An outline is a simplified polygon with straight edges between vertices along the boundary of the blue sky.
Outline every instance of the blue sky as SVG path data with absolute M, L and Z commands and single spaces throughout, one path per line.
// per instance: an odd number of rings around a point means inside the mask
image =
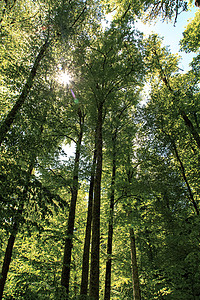
M 182 37 L 182 33 L 187 25 L 190 19 L 194 18 L 195 14 L 195 12 L 199 9 L 194 6 L 187 12 L 182 12 L 178 17 L 176 25 L 175 24 L 175 28 L 172 21 L 172 23 L 167 22 L 169 23 L 159 21 L 153 22 L 150 24 L 144 25 L 139 22 L 137 26 L 139 30 L 146 33 L 147 35 L 151 33 L 151 32 L 155 32 L 159 34 L 160 36 L 164 38 L 163 43 L 163 45 L 169 46 L 171 51 L 173 54 L 178 53 L 182 58 L 180 64 L 180 68 L 184 70 L 185 73 L 189 68 L 189 64 L 192 60 L 192 58 L 194 55 L 193 53 L 187 54 L 183 52 L 179 52 L 179 41 L 180 41 Z

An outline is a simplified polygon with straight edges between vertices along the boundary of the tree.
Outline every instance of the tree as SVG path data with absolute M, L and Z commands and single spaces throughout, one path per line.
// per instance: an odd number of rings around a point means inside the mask
M 132 268 L 133 292 L 133 296 L 134 300 L 139 300 L 141 299 L 140 292 L 139 281 L 138 270 L 136 254 L 135 236 L 134 233 L 133 228 L 130 228 L 129 231 L 130 235 L 131 253 L 131 260 Z
M 82 112 L 80 108 L 78 108 L 79 126 L 80 126 L 77 140 L 76 145 L 76 151 L 74 163 L 73 175 L 71 191 L 71 201 L 69 210 L 68 223 L 66 235 L 64 252 L 63 265 L 61 280 L 61 284 L 66 288 L 66 292 L 68 296 L 69 290 L 70 270 L 71 258 L 73 233 L 74 229 L 75 214 L 77 198 L 78 190 L 78 177 L 79 167 L 81 148 L 81 144 L 83 135 L 84 117 L 85 117 L 83 112 Z
M 180 40 L 181 48 L 181 49 L 187 53 L 193 51 L 191 52 L 196 52 L 199 50 L 200 44 L 199 39 L 200 41 L 199 31 L 200 23 L 199 18 L 200 12 L 198 11 L 197 11 L 194 18 L 191 21 L 187 26 L 185 31 L 183 33 L 183 37 L 181 41 Z
M 88 287 L 89 264 L 90 245 L 91 237 L 92 214 L 93 201 L 94 185 L 94 180 L 96 164 L 96 141 L 95 144 L 93 157 L 93 161 L 91 169 L 91 174 L 90 181 L 88 205 L 87 218 L 86 230 L 85 234 L 84 245 L 83 255 L 82 270 L 82 277 L 81 284 L 80 295 L 87 295 Z
M 187 2 L 185 1 L 173 1 L 175 0 L 169 1 L 165 1 L 161 2 L 157 1 L 148 1 L 144 0 L 137 3 L 138 4 L 131 2 L 133 1 L 117 1 L 113 2 L 111 1 L 107 2 L 103 1 L 109 12 L 114 11 L 116 11 L 116 17 L 120 20 L 126 17 L 129 21 L 133 19 L 137 16 L 141 17 L 142 16 L 149 21 L 161 17 L 163 21 L 164 20 L 172 20 L 174 17 L 174 23 L 176 23 L 177 22 L 178 14 L 183 11 L 187 10 Z
M 40 49 L 34 58 L 34 62 L 25 84 L 20 92 L 19 95 L 12 108 L 2 122 L 0 130 L 0 144 L 2 143 L 7 133 L 10 129 L 15 119 L 17 114 L 24 103 L 33 85 L 33 83 L 41 61 L 45 55 L 45 53 L 49 47 L 51 43 L 55 42 L 60 36 L 66 43 L 66 36 L 68 40 L 72 33 L 72 32 L 76 26 L 79 26 L 79 22 L 82 21 L 82 16 L 87 6 L 83 3 L 76 3 L 72 4 L 64 2 L 60 5 L 56 6 L 56 3 L 51 6 L 47 12 L 47 15 L 40 16 L 44 18 L 43 22 L 42 31 L 43 32 L 38 34 L 38 30 L 36 30 L 35 37 L 31 36 L 35 43 L 34 46 L 37 50 L 39 44 Z M 38 21 L 36 17 L 36 27 Z M 71 14 L 71 10 L 73 10 L 73 14 Z M 63 29 L 65 29 L 65 33 L 63 33 Z M 32 43 L 32 40 L 29 41 Z
M 3 267 L 0 287 L 5 299 L 109 299 L 196 299 L 200 295 L 199 268 L 199 150 L 200 146 L 199 117 L 199 56 L 194 59 L 192 70 L 184 74 L 179 72 L 177 56 L 161 45 L 161 41 L 156 35 L 142 41 L 142 34 L 134 30 L 134 21 L 138 18 L 149 20 L 160 18 L 176 22 L 178 14 L 187 8 L 185 1 L 142 1 L 135 3 L 128 1 L 49 1 L 1 1 L 0 25 L 1 79 L 3 86 L 1 92 L 2 129 L 0 168 L 0 238 L 1 242 L 0 257 Z M 185 50 L 198 51 L 198 15 L 184 34 L 183 45 Z M 139 104 L 143 83 L 151 78 L 151 88 L 146 106 L 141 108 Z M 110 28 L 101 28 L 101 19 L 110 11 L 115 11 Z M 58 81 L 58 76 L 63 72 L 70 74 L 71 81 L 67 86 Z M 76 156 L 68 158 L 65 148 L 72 144 L 76 145 Z
M 131 48 L 132 44 L 128 44 L 129 38 L 133 43 L 134 35 L 129 35 L 126 29 L 123 27 L 123 32 L 119 34 L 117 30 L 108 31 L 105 36 L 105 43 L 102 39 L 103 45 L 98 45 L 94 51 L 99 57 L 99 62 L 101 66 L 100 71 L 96 66 L 96 62 L 91 63 L 89 71 L 93 76 L 96 86 L 91 88 L 96 102 L 97 108 L 97 158 L 96 175 L 94 191 L 93 218 L 91 261 L 90 286 L 90 296 L 99 299 L 99 262 L 100 222 L 100 200 L 102 164 L 102 133 L 103 119 L 106 115 L 106 111 L 109 107 L 110 103 L 109 102 L 112 97 L 115 97 L 116 92 L 124 88 L 132 81 L 138 82 L 137 81 L 141 75 L 141 57 L 137 51 L 136 47 Z M 111 44 L 109 39 L 117 39 L 119 44 L 115 50 Z M 115 60 L 115 52 L 120 53 L 121 50 L 121 57 L 124 61 L 120 61 L 120 56 Z M 133 60 L 131 60 L 133 54 L 137 61 L 137 66 L 135 65 Z M 126 64 L 130 59 L 131 65 Z M 109 69 L 111 64 L 113 70 Z M 137 80 L 135 76 L 139 76 Z M 97 56 L 94 57 L 97 61 Z M 113 72 L 111 78 L 111 71 Z
M 27 197 L 29 183 L 31 174 L 33 170 L 33 164 L 30 164 L 30 167 L 27 173 L 27 183 L 26 183 L 22 192 L 22 196 L 20 200 L 19 198 L 19 205 L 18 210 L 16 215 L 13 219 L 12 231 L 8 240 L 3 263 L 1 275 L 0 280 L 0 299 L 2 299 L 4 288 L 6 281 L 12 256 L 12 253 L 15 240 L 19 227 L 20 223 L 20 219 L 22 216 L 23 209 L 26 197 Z
M 16 115 L 21 107 L 24 103 L 29 92 L 33 84 L 34 77 L 36 76 L 36 72 L 43 57 L 50 43 L 48 38 L 42 46 L 40 50 L 32 68 L 28 79 L 18 99 L 13 107 L 6 117 L 6 118 L 1 126 L 0 131 L 0 144 L 2 143 L 4 139 L 6 134 L 10 129 L 11 126 L 14 121 Z
M 161 65 L 162 53 L 158 54 L 157 50 L 153 48 L 152 52 L 154 53 L 154 63 L 159 76 L 162 80 L 162 83 L 156 83 L 157 87 L 152 89 L 152 104 L 157 107 L 156 118 L 158 121 L 156 123 L 162 135 L 163 133 L 168 142 L 165 141 L 173 151 L 181 169 L 181 173 L 188 189 L 189 197 L 192 202 L 197 214 L 199 214 L 199 210 L 193 197 L 188 179 L 186 177 L 185 166 L 184 168 L 185 163 L 181 158 L 178 148 L 179 147 L 183 149 L 185 144 L 190 145 L 190 151 L 188 148 L 188 155 L 192 156 L 194 160 L 197 153 L 198 153 L 200 144 L 198 120 L 196 113 L 197 105 L 196 100 L 198 97 L 198 92 L 196 89 L 196 78 L 193 73 L 190 73 L 182 75 L 170 73 L 170 68 L 172 68 L 174 63 L 171 58 L 170 63 L 171 64 L 165 65 L 166 62 Z M 174 70 L 176 70 L 176 65 L 174 65 Z M 158 110 L 158 103 L 160 103 Z M 189 166 L 187 161 L 186 165 Z
M 12 134 L 7 139 L 7 147 L 9 148 L 4 150 L 1 160 L 1 181 L 2 189 L 1 193 L 2 215 L 2 224 L 10 234 L 5 252 L 4 260 L 2 268 L 2 274 L 0 283 L 1 297 L 2 298 L 4 288 L 11 260 L 13 248 L 17 235 L 20 231 L 23 224 L 27 222 L 25 215 L 29 201 L 34 198 L 36 191 L 41 202 L 41 206 L 38 207 L 42 210 L 44 206 L 47 210 L 48 198 L 52 205 L 52 199 L 57 198 L 60 202 L 60 197 L 54 195 L 47 189 L 41 185 L 40 181 L 37 180 L 34 175 L 34 171 L 38 157 L 42 154 L 40 150 L 42 144 L 43 146 L 44 155 L 49 149 L 48 144 L 43 144 L 45 136 L 44 127 L 48 125 L 46 114 L 46 103 L 41 105 L 35 102 L 35 106 L 40 106 L 40 116 L 33 117 L 34 113 L 30 107 L 30 106 L 25 107 L 19 122 Z M 26 132 L 26 137 L 19 134 L 21 132 Z M 44 198 L 47 203 L 42 203 Z M 28 123 L 33 116 L 32 122 Z M 19 155 L 12 155 L 17 152 Z M 7 170 L 4 168 L 7 164 Z M 43 97 L 46 96 L 44 91 Z M 26 145 L 26 149 L 24 149 L 24 145 Z M 7 222 L 7 226 L 3 225 Z M 54 141 L 54 148 L 55 146 L 55 139 Z M 13 145 L 13 139 L 15 142 Z M 48 97 L 50 98 L 49 92 Z

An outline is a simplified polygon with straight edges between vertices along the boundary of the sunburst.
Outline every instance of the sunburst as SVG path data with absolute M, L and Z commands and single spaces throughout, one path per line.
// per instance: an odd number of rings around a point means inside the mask
M 59 74 L 57 78 L 58 78 L 59 83 L 63 84 L 64 85 L 69 85 L 72 80 L 72 76 L 67 72 L 63 72 Z

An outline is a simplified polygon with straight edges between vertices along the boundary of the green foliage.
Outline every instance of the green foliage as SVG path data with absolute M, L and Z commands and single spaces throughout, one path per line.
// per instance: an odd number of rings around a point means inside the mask
M 191 52 L 191 51 L 195 52 L 199 51 L 200 43 L 200 12 L 198 11 L 197 11 L 194 18 L 193 18 L 187 26 L 185 31 L 183 33 L 183 38 L 180 42 L 181 48 L 183 50 L 187 53 Z
M 159 1 L 144 0 L 140 1 L 139 0 L 134 2 L 130 1 L 114 1 L 112 0 L 108 1 L 102 1 L 108 13 L 114 11 L 116 12 L 115 16 L 119 23 L 124 17 L 131 21 L 137 16 L 141 17 L 142 15 L 147 21 L 153 20 L 159 17 L 165 20 L 170 20 L 174 19 L 175 24 L 176 23 L 179 11 L 183 11 L 187 10 L 188 5 L 186 1 L 181 1 L 183 0 L 177 1 L 173 0 Z
M 191 132 L 186 125 L 181 113 L 184 111 L 199 135 L 199 57 L 193 62 L 193 71 L 180 75 L 178 67 L 179 58 L 161 44 L 162 40 L 154 34 L 144 41 L 142 35 L 134 29 L 133 20 L 142 15 L 151 19 L 160 16 L 165 19 L 176 17 L 181 8 L 186 9 L 185 1 L 103 1 L 99 4 L 95 1 L 11 1 L 2 1 L 0 21 L 1 55 L 1 121 L 6 116 L 19 96 L 40 48 L 46 38 L 51 39 L 52 43 L 39 68 L 32 88 L 23 106 L 18 112 L 1 148 L 0 169 L 0 259 L 2 264 L 9 234 L 17 235 L 3 299 L 66 300 L 66 291 L 60 284 L 64 244 L 68 219 L 69 202 L 71 197 L 74 160 L 65 155 L 63 145 L 76 144 L 80 128 L 79 111 L 85 114 L 84 132 L 79 171 L 80 177 L 75 224 L 74 228 L 69 299 L 91 299 L 80 295 L 81 268 L 87 209 L 87 199 L 95 139 L 95 126 L 99 104 L 103 104 L 103 155 L 100 256 L 100 299 L 103 299 L 106 261 L 109 257 L 106 252 L 108 224 L 110 217 L 110 198 L 114 189 L 114 209 L 111 299 L 132 299 L 133 292 L 129 235 L 129 227 L 134 229 L 142 299 L 197 299 L 200 295 L 199 217 L 192 201 L 189 188 L 198 207 L 200 193 L 199 186 L 199 149 Z M 184 51 L 199 51 L 199 13 L 186 30 L 181 44 Z M 146 107 L 140 108 L 141 91 L 146 80 L 151 78 L 151 89 Z M 101 20 L 104 10 L 108 12 L 115 8 L 116 12 L 111 26 L 103 31 L 101 27 Z M 67 87 L 57 82 L 59 72 L 65 70 L 71 72 L 73 80 Z M 116 164 L 115 184 L 112 186 L 112 174 L 113 158 Z M 80 102 L 74 104 L 70 90 L 71 86 Z

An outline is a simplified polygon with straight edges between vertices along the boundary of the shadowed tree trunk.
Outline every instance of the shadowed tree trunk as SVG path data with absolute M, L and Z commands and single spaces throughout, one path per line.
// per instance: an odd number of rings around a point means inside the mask
M 139 282 L 138 269 L 137 262 L 136 251 L 135 236 L 133 228 L 130 225 L 129 230 L 130 243 L 131 257 L 131 263 L 132 273 L 133 291 L 133 299 L 136 300 L 141 300 L 140 287 Z M 133 176 L 133 170 L 130 168 L 127 173 L 128 180 L 129 184 L 131 183 Z M 128 213 L 130 216 L 133 210 L 129 210 Z M 129 162 L 131 162 L 130 157 L 129 158 Z M 130 164 L 131 166 L 131 163 Z M 127 193 L 126 194 L 127 196 Z
M 186 175 L 185 168 L 181 159 L 179 155 L 175 140 L 168 134 L 162 128 L 162 132 L 166 135 L 170 142 L 172 146 L 173 151 L 176 158 L 180 165 L 180 168 L 182 175 L 183 178 L 187 187 L 188 192 L 189 196 L 189 198 L 191 201 L 195 210 L 197 215 L 199 215 L 199 208 L 194 198 L 194 196 Z
M 172 143 L 175 155 L 180 165 L 180 168 L 182 175 L 187 187 L 189 195 L 189 197 L 192 203 L 197 215 L 199 215 L 199 209 L 197 204 L 194 198 L 194 196 L 190 187 L 190 185 L 187 179 L 185 169 L 178 152 L 176 145 L 174 141 L 172 141 Z
M 18 233 L 19 227 L 22 222 L 23 222 L 21 217 L 22 217 L 24 206 L 26 199 L 27 199 L 30 180 L 35 164 L 36 158 L 36 153 L 37 151 L 35 150 L 28 169 L 27 174 L 26 182 L 24 186 L 21 199 L 19 199 L 19 205 L 18 209 L 17 214 L 13 219 L 13 226 L 12 231 L 8 240 L 8 244 L 7 245 L 5 254 L 2 268 L 2 272 L 0 276 L 0 300 L 2 299 L 4 288 L 6 281 L 12 256 L 12 253 L 17 233 Z M 45 126 L 41 125 L 40 130 L 40 134 L 41 136 L 44 128 L 44 127 Z M 44 123 L 46 120 L 46 116 L 43 120 Z
M 21 219 L 25 202 L 28 194 L 28 190 L 31 173 L 32 173 L 34 165 L 32 163 L 29 168 L 27 180 L 27 183 L 23 190 L 22 196 L 20 200 L 19 206 L 16 217 L 14 218 L 13 223 L 12 231 L 8 240 L 8 241 L 5 253 L 4 258 L 1 275 L 0 276 L 0 299 L 2 299 L 3 295 L 3 293 L 7 277 L 11 261 L 13 249 L 17 233 L 20 225 L 22 221 Z
M 111 275 L 112 255 L 112 251 L 113 231 L 113 219 L 114 209 L 115 189 L 115 185 L 116 165 L 116 137 L 117 131 L 115 131 L 115 133 L 112 139 L 113 145 L 113 151 L 112 170 L 111 188 L 110 205 L 109 225 L 108 232 L 107 251 L 106 271 L 105 282 L 105 289 L 104 300 L 110 300 L 111 286 Z
M 90 183 L 89 194 L 88 207 L 87 220 L 85 238 L 84 249 L 83 253 L 82 272 L 81 286 L 80 295 L 87 295 L 88 287 L 88 283 L 89 265 L 89 261 L 90 245 L 91 235 L 92 215 L 93 198 L 94 186 L 95 169 L 96 163 L 96 143 L 95 141 L 95 146 L 93 158 L 93 162 L 92 166 Z
M 133 228 L 130 228 L 129 231 L 130 236 L 131 254 L 131 260 L 132 272 L 133 290 L 133 296 L 134 300 L 141 300 L 140 289 L 139 283 L 138 270 L 136 254 L 136 252 L 135 237 Z
M 92 227 L 92 235 L 91 256 L 91 260 L 90 281 L 90 290 L 89 294 L 92 299 L 99 300 L 99 259 L 100 237 L 100 209 L 101 191 L 101 187 L 102 165 L 102 135 L 103 113 L 103 102 L 101 102 L 98 107 L 97 126 L 97 137 L 96 135 L 97 143 L 97 159 L 95 179 L 94 192 L 93 212 Z
M 76 146 L 76 150 L 74 166 L 73 177 L 73 181 L 71 191 L 72 193 L 71 197 L 71 201 L 69 211 L 68 223 L 65 241 L 64 252 L 63 263 L 61 279 L 61 285 L 65 287 L 67 295 L 69 294 L 70 269 L 71 265 L 71 256 L 73 244 L 73 235 L 75 219 L 76 204 L 77 200 L 78 190 L 78 177 L 79 169 L 80 155 L 81 145 L 83 133 L 83 129 L 84 117 L 80 109 L 79 110 L 78 112 L 79 116 L 80 130 L 78 140 Z
M 0 299 L 2 299 L 3 295 L 3 293 L 6 281 L 9 268 L 11 261 L 13 248 L 18 229 L 18 225 L 16 222 L 13 226 L 13 232 L 11 233 L 9 238 L 8 241 L 6 249 L 3 263 L 2 270 L 0 277 Z
M 42 45 L 32 68 L 30 74 L 26 83 L 19 97 L 11 110 L 8 114 L 4 121 L 2 121 L 2 124 L 0 128 L 0 145 L 1 145 L 6 135 L 15 119 L 16 115 L 24 103 L 33 85 L 33 82 L 40 63 L 46 51 L 50 44 L 49 40 L 47 39 L 45 43 Z
M 193 125 L 193 124 L 184 111 L 180 111 L 180 113 L 185 123 L 185 124 L 192 135 L 197 144 L 197 145 L 200 150 L 200 138 L 198 133 Z

